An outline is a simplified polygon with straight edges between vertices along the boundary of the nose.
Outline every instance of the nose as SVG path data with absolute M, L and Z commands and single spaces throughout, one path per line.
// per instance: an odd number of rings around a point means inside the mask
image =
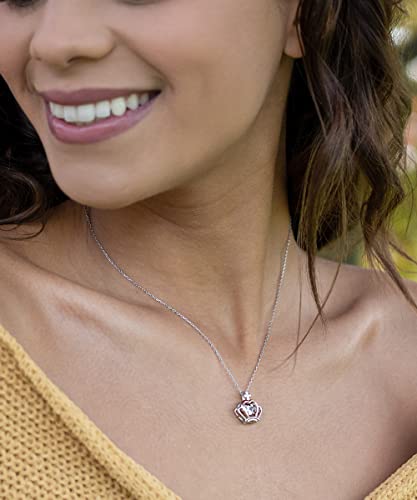
M 54 66 L 68 67 L 74 59 L 101 59 L 113 49 L 113 37 L 110 30 L 104 24 L 99 9 L 91 3 L 84 0 L 60 0 L 55 2 L 47 2 L 41 12 L 30 42 L 29 53 L 32 58 Z

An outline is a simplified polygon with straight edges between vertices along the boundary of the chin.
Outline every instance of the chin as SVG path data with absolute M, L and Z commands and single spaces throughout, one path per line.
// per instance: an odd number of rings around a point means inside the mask
M 89 188 L 85 186 L 66 189 L 65 186 L 60 186 L 61 189 L 70 199 L 79 204 L 105 210 L 115 210 L 124 208 L 144 200 L 150 197 L 143 193 L 124 193 L 116 188 L 110 189 L 103 189 L 96 186 Z

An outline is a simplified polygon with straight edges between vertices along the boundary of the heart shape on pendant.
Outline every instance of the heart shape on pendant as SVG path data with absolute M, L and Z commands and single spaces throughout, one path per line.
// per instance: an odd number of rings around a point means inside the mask
M 234 411 L 235 414 L 240 421 L 245 424 L 259 422 L 262 412 L 262 408 L 256 401 L 252 400 L 244 400 L 237 405 Z

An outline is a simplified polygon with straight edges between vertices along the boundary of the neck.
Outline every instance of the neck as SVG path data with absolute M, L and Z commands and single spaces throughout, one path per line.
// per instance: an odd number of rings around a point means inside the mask
M 266 175 L 263 185 L 245 185 L 226 196 L 204 203 L 193 203 L 176 205 L 171 198 L 151 200 L 119 210 L 107 211 L 92 209 L 91 216 L 97 236 L 113 260 L 132 278 L 152 293 L 174 307 L 206 331 L 219 331 L 242 352 L 257 351 L 269 320 L 288 236 L 292 239 L 288 254 L 286 274 L 279 303 L 279 310 L 290 308 L 289 298 L 294 296 L 296 281 L 295 243 L 289 229 L 290 220 L 288 212 L 279 207 L 268 187 Z M 109 273 L 109 264 L 96 246 L 103 264 L 109 286 L 113 293 L 120 291 L 121 296 L 136 296 L 140 304 L 146 303 L 162 312 L 164 307 L 142 293 L 135 294 L 131 284 L 119 275 Z M 264 193 L 262 197 L 253 197 L 254 192 Z
M 226 176 L 219 171 L 213 171 L 205 178 L 181 187 L 120 209 L 91 208 L 91 217 L 97 237 L 116 264 L 129 276 L 149 291 L 182 313 L 198 326 L 215 342 L 231 345 L 243 354 L 258 352 L 266 331 L 275 297 L 281 262 L 288 235 L 290 220 L 285 186 L 283 153 L 277 162 L 264 162 L 262 167 L 254 161 L 247 161 L 247 168 L 237 165 L 235 173 L 231 167 Z M 151 307 L 165 313 L 165 308 L 133 286 L 111 267 L 90 235 L 88 235 L 88 254 L 93 258 L 85 264 L 85 277 L 94 266 L 101 275 L 92 277 L 92 282 L 103 284 L 106 292 L 130 302 L 137 301 L 139 306 Z M 295 243 L 291 232 L 291 245 L 289 250 L 286 273 L 279 302 L 280 326 L 291 318 L 291 330 L 296 325 L 297 317 L 293 301 L 299 294 L 299 258 L 301 254 Z M 86 232 L 87 223 L 83 220 Z

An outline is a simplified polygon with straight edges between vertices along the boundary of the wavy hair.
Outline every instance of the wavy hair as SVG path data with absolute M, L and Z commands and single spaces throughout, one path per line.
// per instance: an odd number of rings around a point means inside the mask
M 389 230 L 391 215 L 406 195 L 403 181 L 407 168 L 407 156 L 404 141 L 404 131 L 412 109 L 410 88 L 391 34 L 398 20 L 407 13 L 401 0 L 301 0 L 297 9 L 298 35 L 303 45 L 303 57 L 295 60 L 287 104 L 287 186 L 294 233 L 298 244 L 307 253 L 309 279 L 320 316 L 325 319 L 316 281 L 315 258 L 319 250 L 332 241 L 340 241 L 342 250 L 338 266 L 351 247 L 349 236 L 352 229 L 359 228 L 366 255 L 371 263 L 378 263 L 388 274 L 409 302 L 417 309 L 416 305 L 392 260 L 391 248 L 412 260 L 396 244 Z M 22 238 L 31 238 L 40 233 L 47 223 L 49 210 L 68 199 L 53 180 L 42 143 L 32 125 L 15 100 L 4 80 L 0 77 L 0 225 L 41 222 L 40 230 Z

